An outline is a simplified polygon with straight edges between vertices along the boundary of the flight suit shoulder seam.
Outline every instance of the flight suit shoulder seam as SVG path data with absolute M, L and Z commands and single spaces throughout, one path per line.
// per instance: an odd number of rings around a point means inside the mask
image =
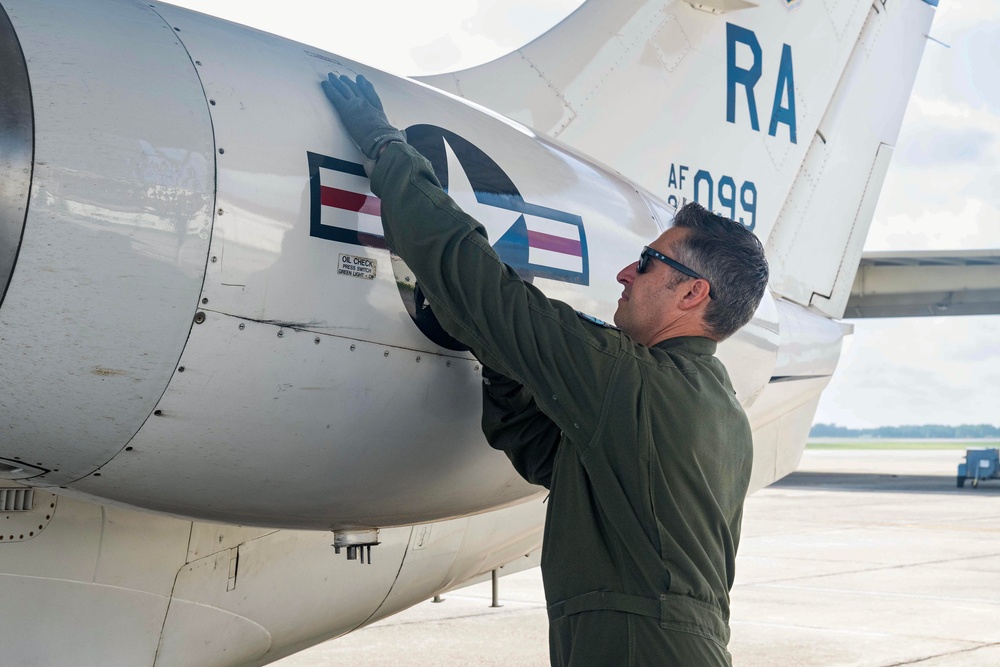
M 615 351 L 601 345 L 597 336 L 591 336 L 584 333 L 586 329 L 577 330 L 575 327 L 569 326 L 559 317 L 556 312 L 540 308 L 534 303 L 529 303 L 528 306 L 530 310 L 540 316 L 552 321 L 558 325 L 561 330 L 593 348 L 596 351 L 606 356 L 613 357 L 619 356 Z M 596 329 L 607 331 L 616 331 L 611 329 L 605 329 L 593 324 L 588 325 L 584 324 L 583 327 L 592 326 Z M 608 340 L 613 340 L 613 337 L 609 335 Z M 584 320 L 578 320 L 582 323 Z

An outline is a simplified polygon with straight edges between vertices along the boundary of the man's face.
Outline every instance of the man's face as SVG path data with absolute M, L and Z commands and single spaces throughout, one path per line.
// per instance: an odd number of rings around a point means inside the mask
M 685 277 L 659 261 L 651 260 L 645 272 L 641 274 L 637 273 L 638 261 L 632 263 L 621 270 L 616 279 L 624 286 L 614 318 L 615 324 L 638 343 L 648 345 L 679 316 L 675 304 L 678 279 Z M 675 244 L 686 235 L 687 230 L 680 228 L 670 228 L 649 246 L 669 257 L 676 257 L 674 250 Z

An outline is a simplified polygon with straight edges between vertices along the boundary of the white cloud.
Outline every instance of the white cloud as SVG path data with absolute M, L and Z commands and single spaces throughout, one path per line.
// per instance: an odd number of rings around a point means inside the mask
M 815 422 L 833 423 L 856 428 L 889 425 L 936 423 L 1000 423 L 999 390 L 1000 384 L 1000 316 L 985 317 L 878 320 L 858 321 L 852 344 L 845 349 L 840 367 L 823 396 Z
M 923 196 L 919 202 L 909 201 L 897 207 L 895 212 L 884 217 L 870 232 L 866 249 L 870 251 L 899 250 L 951 250 L 977 248 L 982 249 L 1000 248 L 1000 210 L 995 202 L 977 198 L 944 199 L 935 205 L 928 204 L 928 196 Z

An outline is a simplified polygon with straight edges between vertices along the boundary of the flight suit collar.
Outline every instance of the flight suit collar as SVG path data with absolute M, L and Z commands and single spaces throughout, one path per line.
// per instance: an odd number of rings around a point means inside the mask
M 693 354 L 706 355 L 714 355 L 717 349 L 718 343 L 711 339 L 699 336 L 682 336 L 680 337 L 668 338 L 656 344 L 652 347 L 657 349 L 666 350 L 682 349 Z

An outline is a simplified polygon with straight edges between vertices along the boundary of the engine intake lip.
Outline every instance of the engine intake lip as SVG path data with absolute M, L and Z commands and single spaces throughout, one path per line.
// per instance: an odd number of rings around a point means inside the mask
M 15 264 L 23 233 L 28 206 L 33 167 L 34 136 L 32 99 L 26 63 L 17 35 L 4 8 L 0 4 L 0 89 L 3 93 L 0 97 L 0 304 L 2 304 Z

